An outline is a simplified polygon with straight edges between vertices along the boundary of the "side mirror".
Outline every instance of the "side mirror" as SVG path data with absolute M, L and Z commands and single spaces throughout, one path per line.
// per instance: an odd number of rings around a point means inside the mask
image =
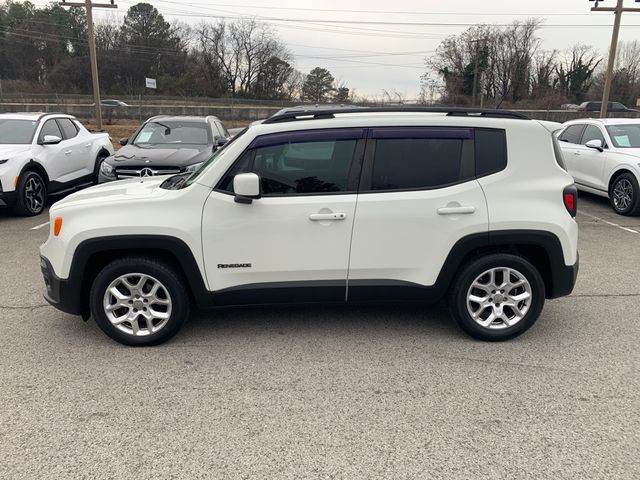
M 58 136 L 54 135 L 45 135 L 41 143 L 43 145 L 52 145 L 59 144 L 62 140 L 62 138 Z
M 595 149 L 601 152 L 604 150 L 602 141 L 598 139 L 594 139 L 587 142 L 584 146 Z
M 243 173 L 235 176 L 233 180 L 233 185 L 235 196 L 235 202 L 248 204 L 252 203 L 252 199 L 257 199 L 261 197 L 261 186 L 260 177 L 254 173 Z
M 125 137 L 124 137 L 120 139 L 119 142 L 120 145 L 124 146 L 128 144 L 129 139 Z
M 228 140 L 224 137 L 217 137 L 215 141 L 216 146 L 219 147 L 220 147 L 226 144 Z

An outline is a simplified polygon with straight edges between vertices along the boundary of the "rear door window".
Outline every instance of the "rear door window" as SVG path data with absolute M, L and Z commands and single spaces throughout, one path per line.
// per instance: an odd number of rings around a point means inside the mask
M 585 126 L 584 124 L 576 124 L 568 127 L 562 132 L 558 138 L 562 142 L 576 144 L 580 144 L 580 143 Z
M 73 138 L 78 135 L 78 130 L 76 126 L 70 119 L 66 118 L 62 118 L 57 120 L 60 127 L 63 133 L 65 139 Z
M 375 139 L 372 156 L 369 160 L 368 174 L 369 178 L 365 183 L 370 191 L 415 190 L 438 188 L 458 183 L 474 177 L 473 158 L 473 129 L 425 128 L 408 127 L 404 128 L 374 129 L 371 136 Z

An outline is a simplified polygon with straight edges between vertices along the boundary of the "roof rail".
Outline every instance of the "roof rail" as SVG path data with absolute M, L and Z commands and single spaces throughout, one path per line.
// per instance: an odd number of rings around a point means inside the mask
M 406 112 L 423 113 L 443 113 L 449 116 L 472 116 L 498 118 L 506 118 L 526 120 L 531 120 L 525 115 L 517 112 L 506 110 L 476 108 L 454 107 L 409 107 L 340 108 L 331 108 L 325 109 L 311 108 L 303 110 L 298 109 L 287 111 L 273 115 L 264 121 L 263 124 L 268 124 L 303 120 L 335 118 L 335 114 L 363 113 L 402 113 Z

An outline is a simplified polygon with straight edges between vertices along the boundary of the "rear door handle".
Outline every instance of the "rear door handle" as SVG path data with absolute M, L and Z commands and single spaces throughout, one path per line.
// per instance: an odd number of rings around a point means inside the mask
M 309 216 L 310 220 L 315 221 L 338 220 L 343 220 L 347 217 L 345 213 L 316 213 Z
M 437 209 L 437 213 L 440 215 L 465 214 L 471 214 L 475 212 L 475 207 L 471 206 L 457 206 L 453 207 L 444 207 Z

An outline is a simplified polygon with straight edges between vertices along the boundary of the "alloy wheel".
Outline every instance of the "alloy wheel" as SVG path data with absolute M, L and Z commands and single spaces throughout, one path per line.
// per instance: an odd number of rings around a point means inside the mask
M 172 309 L 172 300 L 165 286 L 157 279 L 149 275 L 138 273 L 129 273 L 118 277 L 110 283 L 104 294 L 103 301 L 104 312 L 109 322 L 122 332 L 134 336 L 145 336 L 154 334 L 163 329 L 171 317 Z
M 616 208 L 620 211 L 625 211 L 632 205 L 634 192 L 633 190 L 633 186 L 629 180 L 624 178 L 615 183 L 613 191 L 613 201 Z
M 532 305 L 532 289 L 530 283 L 524 275 L 513 268 L 497 267 L 485 271 L 473 281 L 467 293 L 467 310 L 473 320 L 482 327 L 494 330 L 512 327 L 524 318 Z
M 26 181 L 24 190 L 25 204 L 31 213 L 39 213 L 44 208 L 45 194 L 45 189 L 43 181 L 36 175 L 30 175 Z

